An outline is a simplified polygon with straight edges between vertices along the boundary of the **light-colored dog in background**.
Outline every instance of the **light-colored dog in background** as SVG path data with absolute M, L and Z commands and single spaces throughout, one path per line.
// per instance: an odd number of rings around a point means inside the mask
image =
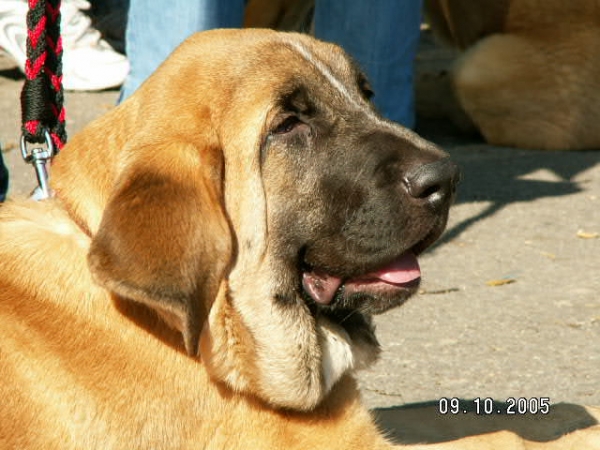
M 451 73 L 453 90 L 460 106 L 488 142 L 497 145 L 538 149 L 561 150 L 593 149 L 600 148 L 600 73 L 600 0 L 425 0 L 426 13 L 434 33 L 447 43 L 462 51 Z M 456 122 L 465 123 L 461 114 L 455 114 Z

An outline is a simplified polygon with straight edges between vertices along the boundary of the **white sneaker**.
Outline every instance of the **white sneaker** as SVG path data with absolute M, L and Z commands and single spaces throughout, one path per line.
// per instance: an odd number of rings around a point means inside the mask
M 26 19 L 28 8 L 27 2 L 20 0 L 4 0 L 0 2 L 0 47 L 4 49 L 9 55 L 13 57 L 22 71 L 24 71 L 26 56 L 26 42 L 27 38 Z
M 129 64 L 125 56 L 113 50 L 107 42 L 102 39 L 100 33 L 91 26 L 91 19 L 81 11 L 90 8 L 88 1 L 78 0 L 63 0 L 61 7 L 61 28 L 63 44 L 63 87 L 67 90 L 98 90 L 120 86 L 124 81 L 129 69 Z M 26 56 L 26 44 L 27 32 L 26 28 L 27 0 L 0 0 L 0 47 L 4 48 L 16 61 L 20 69 L 24 71 Z

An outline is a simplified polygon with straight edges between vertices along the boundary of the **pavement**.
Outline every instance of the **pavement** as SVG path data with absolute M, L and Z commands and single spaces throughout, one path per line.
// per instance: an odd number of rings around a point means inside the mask
M 421 257 L 423 283 L 421 292 L 400 308 L 377 317 L 378 336 L 384 350 L 381 360 L 371 369 L 360 373 L 359 377 L 365 400 L 370 407 L 385 407 L 457 397 L 468 399 L 480 397 L 504 401 L 510 397 L 532 399 L 548 398 L 551 405 L 562 401 L 600 406 L 600 151 L 549 152 L 489 146 L 477 137 L 460 135 L 447 121 L 420 119 L 418 131 L 447 150 L 462 168 L 463 178 L 456 203 L 452 209 L 447 232 L 437 245 Z M 11 195 L 28 193 L 34 185 L 33 169 L 21 162 L 18 146 L 20 114 L 19 95 L 23 78 L 6 55 L 0 57 L 0 140 L 11 175 Z M 117 90 L 89 93 L 66 93 L 68 132 L 71 136 L 96 117 L 112 108 L 118 96 Z M 453 55 L 428 47 L 420 53 L 417 67 L 433 76 L 446 70 Z

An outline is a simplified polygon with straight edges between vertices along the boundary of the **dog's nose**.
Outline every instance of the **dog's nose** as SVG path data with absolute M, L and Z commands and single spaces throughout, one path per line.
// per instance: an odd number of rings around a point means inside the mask
M 448 158 L 445 158 L 434 162 L 422 165 L 411 170 L 402 179 L 405 188 L 411 197 L 417 200 L 428 203 L 432 208 L 438 209 L 448 203 L 455 191 L 460 178 L 460 172 L 458 166 Z

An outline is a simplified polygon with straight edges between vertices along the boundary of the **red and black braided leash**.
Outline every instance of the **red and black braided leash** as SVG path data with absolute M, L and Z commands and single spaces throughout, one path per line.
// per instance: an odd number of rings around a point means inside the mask
M 28 31 L 27 46 L 27 58 L 25 70 L 26 79 L 21 95 L 22 117 L 22 132 L 26 142 L 31 143 L 42 143 L 46 142 L 45 131 L 49 133 L 56 149 L 60 150 L 66 142 L 64 99 L 62 83 L 62 41 L 60 33 L 60 0 L 29 0 L 29 11 L 27 15 L 27 27 Z
M 46 166 L 51 159 L 64 145 L 66 141 L 64 98 L 62 83 L 62 57 L 63 49 L 60 31 L 60 0 L 28 0 L 29 8 L 27 16 L 27 59 L 25 69 L 26 78 L 21 94 L 22 122 L 22 131 L 21 148 L 25 161 L 34 164 L 39 184 L 38 198 L 46 198 L 50 196 L 47 180 L 48 176 Z M 30 152 L 27 148 L 28 144 L 35 148 Z M 38 146 L 45 143 L 45 148 Z

